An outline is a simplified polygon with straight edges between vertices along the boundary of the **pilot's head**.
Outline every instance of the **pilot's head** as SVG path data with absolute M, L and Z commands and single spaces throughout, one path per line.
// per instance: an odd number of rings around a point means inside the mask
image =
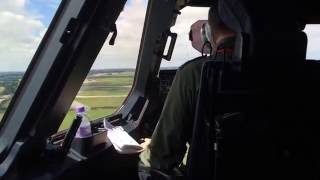
M 220 44 L 225 39 L 229 37 L 235 36 L 235 32 L 234 32 L 229 28 L 225 25 L 219 16 L 218 11 L 216 7 L 211 7 L 209 10 L 208 17 L 208 21 L 206 20 L 199 20 L 193 24 L 191 25 L 191 29 L 189 33 L 189 38 L 191 41 L 194 48 L 203 54 L 214 54 L 216 50 Z

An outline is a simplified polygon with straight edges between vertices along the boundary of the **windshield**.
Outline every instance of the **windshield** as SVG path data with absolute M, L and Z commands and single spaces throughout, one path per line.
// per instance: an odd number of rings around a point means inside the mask
M 309 59 L 320 60 L 320 54 L 319 50 L 320 40 L 320 25 L 307 25 L 305 29 L 306 30 L 304 30 L 308 37 L 307 55 L 307 59 Z
M 178 67 L 185 63 L 186 62 L 202 55 L 198 51 L 193 48 L 190 40 L 189 39 L 189 34 L 190 28 L 192 24 L 199 20 L 206 20 L 208 16 L 208 12 L 209 8 L 193 7 L 187 7 L 181 10 L 181 15 L 178 16 L 177 19 L 175 26 L 171 28 L 171 31 L 177 33 L 178 35 L 175 46 L 175 48 L 172 55 L 171 61 L 162 61 L 161 66 L 161 68 L 167 68 Z
M 147 0 L 129 0 L 121 13 L 116 23 L 117 27 L 118 33 L 114 46 L 110 46 L 108 39 L 102 48 L 93 66 L 76 97 L 59 129 L 62 130 L 69 128 L 72 121 L 75 117 L 75 108 L 78 106 L 85 106 L 87 110 L 87 115 L 89 120 L 93 120 L 110 115 L 120 108 L 123 102 L 128 95 L 132 87 L 140 44 L 147 5 Z
M 35 52 L 51 21 L 59 5 L 61 0 L 1 0 L 0 3 L 0 120 L 1 120 L 10 102 L 12 97 L 16 90 Z

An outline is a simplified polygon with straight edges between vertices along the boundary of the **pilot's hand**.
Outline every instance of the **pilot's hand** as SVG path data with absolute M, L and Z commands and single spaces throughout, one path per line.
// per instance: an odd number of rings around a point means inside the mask
M 151 139 L 149 138 L 143 138 L 139 140 L 141 141 L 139 142 L 142 142 L 140 145 L 143 149 L 144 150 L 148 147 L 151 141 Z

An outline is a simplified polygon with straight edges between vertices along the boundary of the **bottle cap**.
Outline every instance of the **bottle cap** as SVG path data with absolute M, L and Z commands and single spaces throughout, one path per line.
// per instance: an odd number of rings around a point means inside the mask
M 85 107 L 84 106 L 80 106 L 76 108 L 76 113 L 80 113 L 85 112 Z

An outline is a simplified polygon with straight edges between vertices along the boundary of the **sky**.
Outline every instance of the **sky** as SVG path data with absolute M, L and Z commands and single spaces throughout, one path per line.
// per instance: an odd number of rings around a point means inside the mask
M 25 71 L 31 60 L 34 53 L 47 29 L 56 10 L 60 3 L 60 0 L 0 0 L 0 71 Z M 118 35 L 115 46 L 108 46 L 108 39 L 101 50 L 93 66 L 93 69 L 116 68 L 135 68 L 138 54 L 147 4 L 147 0 L 128 0 L 127 5 L 116 23 L 118 28 Z M 162 66 L 179 66 L 185 62 L 195 57 L 201 55 L 193 49 L 188 38 L 189 29 L 191 24 L 198 20 L 207 18 L 207 8 L 184 8 L 175 25 L 170 31 L 178 33 L 178 37 L 172 59 L 170 62 L 163 61 Z M 320 59 L 320 53 L 318 49 L 320 41 L 320 26 L 308 26 L 305 30 L 309 37 L 308 50 L 308 58 Z
M 58 0 L 0 0 L 0 71 L 25 71 L 27 67 L 30 62 L 32 57 L 42 38 L 45 33 L 59 2 Z

